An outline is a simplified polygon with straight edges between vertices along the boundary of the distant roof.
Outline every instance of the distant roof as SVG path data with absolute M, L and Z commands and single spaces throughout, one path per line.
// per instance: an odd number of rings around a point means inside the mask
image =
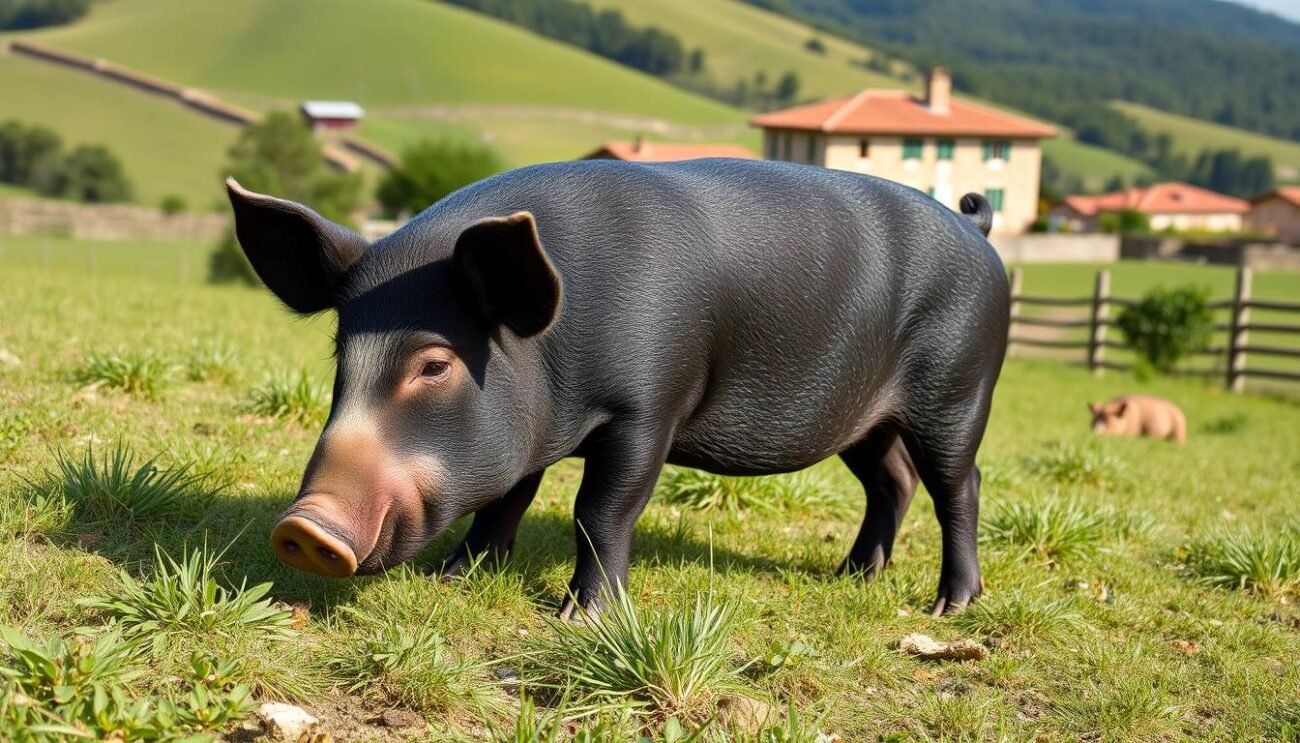
M 357 103 L 345 101 L 304 101 L 300 108 L 306 115 L 314 119 L 361 119 L 364 115 L 364 110 Z
M 1281 187 L 1267 193 L 1257 196 L 1250 201 L 1253 205 L 1274 198 L 1279 198 L 1290 203 L 1300 208 L 1300 186 L 1289 186 L 1287 187 Z
M 852 96 L 836 98 L 764 114 L 751 119 L 751 125 L 767 128 L 805 130 L 847 134 L 934 135 L 996 136 L 1026 138 L 1054 137 L 1057 131 L 1053 127 L 956 99 L 949 100 L 947 111 L 932 110 L 924 100 L 899 90 L 867 89 Z
M 1145 188 L 1136 187 L 1117 192 L 1092 196 L 1067 196 L 1062 203 L 1081 215 L 1091 216 L 1101 212 L 1112 212 L 1130 209 L 1147 214 L 1170 213 L 1245 213 L 1251 210 L 1247 201 L 1218 193 L 1184 183 L 1168 182 L 1155 184 Z
M 703 158 L 732 158 L 755 159 L 755 154 L 741 145 L 726 144 L 661 143 L 638 140 L 634 142 L 618 141 L 604 142 L 600 148 L 587 155 L 582 159 L 615 159 L 640 162 L 656 162 L 685 160 Z

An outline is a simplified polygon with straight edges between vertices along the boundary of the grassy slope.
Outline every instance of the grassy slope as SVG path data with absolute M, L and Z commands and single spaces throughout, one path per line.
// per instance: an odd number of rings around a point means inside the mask
M 219 171 L 226 149 L 237 135 L 237 128 L 202 118 L 170 102 L 120 86 L 108 84 L 85 74 L 11 55 L 0 57 L 0 90 L 6 91 L 0 117 L 49 126 L 61 134 L 67 147 L 82 143 L 105 143 L 120 158 L 136 189 L 136 200 L 147 205 L 157 205 L 164 195 L 177 194 L 185 197 L 192 209 L 207 209 L 221 199 Z
M 1079 175 L 1089 190 L 1101 190 L 1113 177 L 1118 176 L 1130 183 L 1139 176 L 1151 174 L 1150 168 L 1141 162 L 1106 149 L 1086 144 L 1073 139 L 1071 134 L 1064 134 L 1043 142 L 1043 155 L 1051 159 L 1062 171 Z
M 1239 148 L 1245 155 L 1265 155 L 1272 158 L 1280 180 L 1300 183 L 1300 143 L 1278 139 L 1210 122 L 1161 111 L 1138 104 L 1116 101 L 1111 105 L 1136 119 L 1151 132 L 1167 132 L 1173 137 L 1175 150 L 1194 156 L 1206 148 L 1220 149 Z
M 739 78 L 752 79 L 755 70 L 766 70 L 769 80 L 773 82 L 786 71 L 795 71 L 801 79 L 800 97 L 821 99 L 868 87 L 899 87 L 900 81 L 857 65 L 872 53 L 866 48 L 814 30 L 805 24 L 736 0 L 713 0 L 707 3 L 691 0 L 596 0 L 592 4 L 599 8 L 617 8 L 634 24 L 658 26 L 677 34 L 687 48 L 703 47 L 706 51 L 706 69 L 719 85 L 730 85 Z M 827 47 L 825 55 L 814 54 L 803 47 L 813 37 L 820 38 Z
M 192 0 L 117 0 L 97 6 L 87 22 L 36 34 L 45 41 L 90 54 L 101 55 L 150 72 L 217 91 L 236 91 L 297 100 L 305 98 L 345 98 L 373 106 L 419 103 L 501 103 L 567 106 L 652 115 L 688 123 L 729 123 L 739 118 L 738 111 L 678 90 L 658 80 L 491 19 L 428 0 L 375 0 L 361 4 L 347 0 L 237 0 L 215 4 Z
M 692 513 L 654 501 L 638 524 L 631 585 L 642 607 L 686 607 L 709 586 L 737 604 L 745 622 L 730 647 L 737 663 L 764 654 L 773 642 L 804 641 L 820 655 L 774 673 L 759 664 L 747 675 L 754 692 L 825 712 L 822 729 L 856 741 L 896 732 L 920 739 L 1252 740 L 1279 737 L 1283 724 L 1295 724 L 1300 668 L 1285 659 L 1300 655 L 1296 608 L 1236 591 L 1198 587 L 1180 572 L 1181 546 L 1198 536 L 1249 527 L 1274 529 L 1294 515 L 1294 493 L 1300 485 L 1300 408 L 1290 402 L 1235 395 L 1187 381 L 1138 382 L 1118 374 L 1097 379 L 1058 364 L 1012 361 L 1004 372 L 983 451 L 985 523 L 1006 504 L 1033 498 L 1079 498 L 1087 509 L 1111 507 L 1155 522 L 1155 532 L 1126 539 L 1105 530 L 1099 552 L 1052 567 L 1016 546 L 987 545 L 981 550 L 989 604 L 1019 594 L 1029 608 L 994 610 L 996 648 L 987 662 L 931 665 L 903 657 L 890 646 L 905 633 L 920 632 L 947 639 L 981 633 L 923 615 L 937 579 L 939 534 L 927 497 L 919 496 L 902 528 L 891 571 L 875 585 L 830 577 L 857 528 L 861 492 L 838 461 L 818 466 L 847 508 L 733 518 Z M 306 633 L 261 662 L 258 672 L 329 684 L 321 658 L 360 641 L 343 608 L 364 607 L 411 629 L 428 626 L 443 634 L 454 657 L 484 664 L 473 681 L 490 694 L 490 672 L 553 631 L 544 623 L 572 568 L 571 502 L 580 467 L 570 461 L 553 468 L 522 527 L 516 558 L 498 574 L 446 586 L 403 570 L 376 579 L 330 582 L 293 573 L 275 564 L 263 537 L 292 494 L 317 434 L 312 428 L 239 416 L 248 387 L 267 369 L 305 367 L 327 376 L 330 320 L 296 321 L 258 291 L 173 285 L 169 270 L 158 275 L 167 282 L 42 270 L 11 261 L 0 272 L 0 312 L 16 321 L 0 325 L 0 345 L 25 360 L 20 368 L 0 367 L 0 409 L 31 415 L 31 437 L 0 462 L 0 503 L 10 507 L 21 497 L 22 481 L 51 466 L 51 448 L 81 451 L 87 440 L 126 440 L 143 453 L 165 452 L 165 461 L 193 459 L 231 485 L 202 524 L 165 519 L 134 526 L 106 523 L 86 548 L 67 535 L 5 537 L 0 554 L 0 622 L 46 634 L 101 622 L 74 600 L 114 589 L 114 567 L 149 572 L 154 540 L 176 553 L 183 544 L 235 542 L 223 568 L 228 582 L 274 580 L 274 598 L 311 604 Z M 1124 468 L 1112 488 L 1062 483 L 1024 468 L 1052 442 L 1090 443 L 1082 402 L 1136 389 L 1177 399 L 1193 422 L 1187 449 L 1154 442 L 1108 439 L 1095 442 L 1105 468 Z M 154 403 L 107 392 L 79 400 L 66 376 L 89 351 L 147 347 L 182 361 L 197 337 L 233 346 L 237 373 L 231 382 L 181 383 Z M 483 720 L 452 697 L 449 707 L 426 711 L 436 729 L 476 727 Z M 1069 268 L 1052 267 L 1053 278 L 1027 278 L 1027 287 L 1075 291 Z M 1161 281 L 1164 266 L 1126 268 L 1122 287 Z M 448 535 L 416 562 L 431 567 L 453 538 Z M 1051 604 L 1078 616 L 1077 626 L 1044 617 Z M 1206 433 L 1208 423 L 1238 421 L 1224 433 Z M 1294 274 L 1278 278 L 1280 291 L 1294 292 Z M 1180 278 L 1199 277 L 1195 267 L 1178 267 Z M 191 645 L 206 649 L 219 641 L 205 636 Z

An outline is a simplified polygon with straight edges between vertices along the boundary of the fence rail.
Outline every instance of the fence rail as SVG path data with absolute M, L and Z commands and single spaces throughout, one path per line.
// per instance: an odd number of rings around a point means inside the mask
M 1052 297 L 1023 294 L 1023 270 L 1014 268 L 1011 277 L 1011 319 L 1008 337 L 1008 353 L 1015 356 L 1024 348 L 1045 348 L 1083 351 L 1083 363 L 1097 375 L 1106 370 L 1130 370 L 1133 365 L 1106 358 L 1106 350 L 1133 351 L 1132 345 L 1108 337 L 1108 330 L 1118 327 L 1118 322 L 1110 316 L 1112 308 L 1124 308 L 1136 305 L 1139 299 L 1111 296 L 1109 270 L 1097 272 L 1092 295 L 1083 297 Z M 1207 347 L 1194 352 L 1194 356 L 1224 359 L 1224 368 L 1180 368 L 1179 374 L 1210 377 L 1222 375 L 1229 391 L 1242 392 L 1247 378 L 1300 381 L 1300 372 L 1247 364 L 1249 357 L 1300 358 L 1300 347 L 1249 343 L 1250 332 L 1300 336 L 1300 323 L 1251 322 L 1251 309 L 1279 313 L 1294 313 L 1300 321 L 1300 302 L 1256 299 L 1252 297 L 1252 274 L 1250 268 L 1239 268 L 1232 298 L 1211 301 L 1208 306 L 1214 310 L 1228 310 L 1229 322 L 1215 323 L 1215 331 L 1228 334 L 1226 344 Z M 1086 329 L 1088 334 L 1082 339 L 1044 338 L 1023 335 L 1027 328 Z M 1075 317 L 1048 317 L 1023 313 L 1026 307 L 1065 308 L 1085 308 L 1087 314 Z

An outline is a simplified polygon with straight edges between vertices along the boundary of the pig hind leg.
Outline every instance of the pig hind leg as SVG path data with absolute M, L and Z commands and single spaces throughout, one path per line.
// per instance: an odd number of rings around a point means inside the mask
M 503 497 L 476 511 L 472 523 L 463 540 L 444 561 L 441 572 L 444 578 L 454 577 L 466 571 L 480 555 L 490 559 L 504 559 L 513 548 L 520 521 L 535 496 L 544 474 L 544 470 L 527 476 L 517 484 Z
M 882 426 L 873 431 L 862 441 L 839 455 L 856 477 L 861 481 L 866 492 L 867 508 L 860 531 L 848 556 L 838 569 L 839 573 L 861 574 L 868 578 L 874 578 L 888 565 L 896 535 L 917 487 L 918 475 L 897 430 L 891 426 Z

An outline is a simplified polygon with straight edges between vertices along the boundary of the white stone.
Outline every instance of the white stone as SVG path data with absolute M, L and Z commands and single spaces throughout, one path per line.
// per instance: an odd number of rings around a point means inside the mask
M 319 720 L 301 708 L 290 704 L 268 702 L 263 704 L 256 710 L 255 715 L 269 739 L 283 743 L 295 743 L 305 736 L 315 732 Z

